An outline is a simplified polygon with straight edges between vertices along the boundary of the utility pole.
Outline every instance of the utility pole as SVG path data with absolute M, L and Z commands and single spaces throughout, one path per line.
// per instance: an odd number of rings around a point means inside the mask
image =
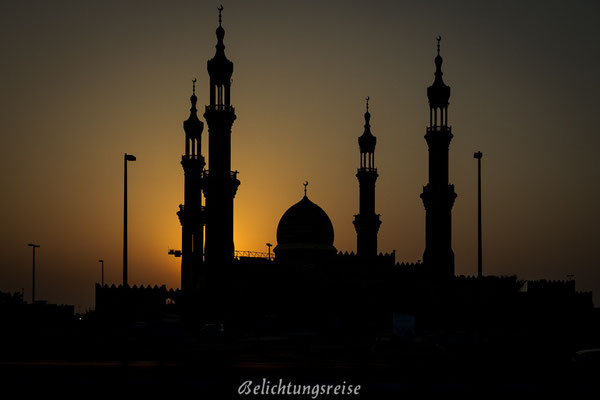
M 127 161 L 136 161 L 136 156 L 125 153 L 124 156 L 124 216 L 123 251 L 123 286 L 126 287 L 128 286 L 128 282 L 127 277 L 128 277 L 127 270 Z
M 35 301 L 35 249 L 40 247 L 40 245 L 30 243 L 30 244 L 27 245 L 33 248 L 33 258 L 32 277 L 32 305 Z
M 482 278 L 483 274 L 482 269 L 482 230 L 481 193 L 481 166 L 482 152 L 478 151 L 479 152 L 474 153 L 474 158 L 477 159 L 478 167 L 478 278 Z

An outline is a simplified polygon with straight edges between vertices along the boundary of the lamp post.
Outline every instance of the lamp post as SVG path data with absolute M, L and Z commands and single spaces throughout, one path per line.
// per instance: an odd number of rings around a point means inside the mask
M 271 255 L 270 257 L 272 244 L 270 243 L 266 243 L 266 244 L 268 247 L 268 258 L 270 262 L 271 259 Z
M 481 205 L 481 166 L 482 152 L 478 151 L 479 152 L 474 153 L 474 158 L 477 159 L 478 167 L 478 278 L 482 278 L 483 275 L 482 270 L 482 228 Z
M 104 260 L 101 259 L 97 261 L 101 263 L 101 285 L 103 288 L 104 284 Z
M 32 277 L 32 305 L 35 301 L 35 249 L 40 247 L 40 245 L 30 243 L 28 246 L 32 247 L 33 251 L 33 258 Z
M 136 156 L 125 153 L 124 156 L 124 220 L 123 243 L 123 286 L 127 287 L 128 283 L 127 278 L 127 161 L 136 161 Z

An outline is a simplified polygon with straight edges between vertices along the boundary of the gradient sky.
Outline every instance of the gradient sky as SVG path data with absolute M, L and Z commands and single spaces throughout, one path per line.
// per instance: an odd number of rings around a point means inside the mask
M 484 274 L 517 275 L 523 279 L 562 279 L 575 274 L 578 290 L 594 290 L 595 305 L 600 303 L 600 274 L 598 254 L 600 212 L 599 105 L 600 30 L 597 20 L 600 8 L 598 1 L 431 1 L 230 1 L 223 2 L 226 54 L 234 63 L 232 99 L 237 115 L 232 134 L 232 168 L 240 172 L 241 185 L 235 200 L 235 245 L 238 250 L 267 251 L 266 242 L 276 243 L 276 226 L 283 212 L 303 196 L 303 180 L 309 180 L 308 196 L 329 214 L 335 229 L 335 247 L 345 252 L 357 248 L 352 216 L 358 211 L 358 184 L 355 175 L 359 162 L 357 138 L 363 131 L 364 97 L 371 96 L 372 132 L 377 136 L 376 161 L 380 176 L 376 188 L 376 209 L 383 221 L 379 234 L 379 250 L 396 252 L 398 261 L 416 262 L 424 251 L 424 209 L 419 195 L 427 181 L 427 148 L 424 136 L 429 114 L 425 88 L 433 82 L 436 35 L 441 34 L 444 78 L 452 90 L 448 119 L 454 134 L 450 154 L 450 178 L 458 195 L 453 211 L 453 240 L 457 274 L 476 274 L 476 151 L 483 151 Z M 1 86 L 0 199 L 0 291 L 24 291 L 26 300 L 31 299 L 31 249 L 26 243 L 38 242 L 36 298 L 75 305 L 78 312 L 94 306 L 94 282 L 101 280 L 99 258 L 104 258 L 108 284 L 121 281 L 123 152 L 138 156 L 129 167 L 129 283 L 180 286 L 180 260 L 166 254 L 169 248 L 181 248 L 181 229 L 176 213 L 183 198 L 183 172 L 179 162 L 185 146 L 182 121 L 188 117 L 192 78 L 197 77 L 199 104 L 208 102 L 207 60 L 215 54 L 218 3 L 207 1 L 4 1 L 0 5 Z

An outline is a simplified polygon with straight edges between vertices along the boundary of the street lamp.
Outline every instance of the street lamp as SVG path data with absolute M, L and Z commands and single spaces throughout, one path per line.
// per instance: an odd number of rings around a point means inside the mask
M 30 243 L 28 246 L 32 247 L 33 251 L 33 259 L 32 278 L 32 305 L 35 301 L 35 249 L 40 247 L 40 245 Z
M 479 152 L 474 153 L 474 158 L 477 159 L 478 167 L 478 278 L 482 278 L 482 228 L 481 205 L 481 166 L 482 152 L 478 151 Z
M 271 255 L 270 257 L 272 244 L 270 243 L 266 243 L 266 244 L 268 247 L 268 258 L 270 262 L 271 259 Z
M 97 261 L 101 263 L 101 285 L 103 288 L 104 284 L 104 260 L 101 259 Z
M 136 161 L 136 156 L 125 153 L 124 156 L 124 220 L 123 243 L 123 286 L 127 287 L 128 283 L 127 282 L 127 161 Z

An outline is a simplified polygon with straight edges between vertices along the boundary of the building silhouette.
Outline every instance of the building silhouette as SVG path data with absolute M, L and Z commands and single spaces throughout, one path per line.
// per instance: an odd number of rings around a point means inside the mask
M 185 203 L 178 214 L 182 223 L 182 297 L 172 296 L 187 303 L 187 311 L 205 321 L 224 322 L 237 330 L 246 331 L 265 326 L 284 328 L 338 329 L 361 326 L 377 330 L 389 323 L 389 315 L 405 314 L 433 320 L 447 313 L 465 321 L 472 310 L 482 304 L 492 307 L 511 307 L 518 303 L 523 283 L 514 277 L 490 277 L 486 279 L 455 277 L 452 244 L 451 210 L 456 196 L 453 185 L 449 184 L 449 146 L 453 136 L 448 120 L 450 87 L 444 84 L 440 51 L 441 36 L 437 38 L 434 81 L 427 89 L 430 117 L 425 136 L 429 151 L 429 180 L 421 196 L 426 212 L 425 250 L 422 263 L 397 263 L 395 253 L 378 255 L 377 238 L 381 220 L 375 209 L 375 184 L 379 175 L 375 163 L 376 138 L 371 131 L 369 104 L 367 99 L 363 134 L 359 138 L 360 164 L 356 174 L 359 185 L 359 212 L 353 219 L 357 237 L 357 253 L 338 252 L 334 245 L 334 227 L 325 211 L 308 197 L 306 181 L 303 197 L 285 211 L 278 224 L 274 260 L 258 257 L 236 257 L 233 244 L 233 202 L 239 183 L 236 171 L 231 171 L 231 129 L 236 116 L 231 103 L 231 79 L 234 64 L 224 54 L 224 31 L 220 8 L 215 56 L 207 62 L 210 84 L 209 101 L 204 114 L 209 129 L 208 166 L 206 170 L 200 144 L 203 123 L 197 117 L 195 89 L 192 96 L 190 116 L 184 123 L 186 138 L 186 153 L 182 159 L 185 176 Z
M 236 255 L 233 242 L 233 201 L 240 182 L 231 167 L 231 129 L 236 116 L 231 103 L 231 79 L 234 64 L 226 58 L 220 8 L 215 57 L 208 61 L 210 84 L 209 101 L 204 114 L 208 127 L 208 169 L 200 145 L 204 125 L 197 115 L 197 100 L 194 80 L 189 118 L 184 122 L 185 152 L 181 161 L 185 176 L 184 202 L 178 213 L 182 228 L 181 290 L 168 290 L 164 287 L 120 287 L 96 286 L 96 309 L 106 317 L 129 311 L 133 318 L 149 318 L 176 310 L 184 320 L 196 326 L 219 326 L 231 335 L 254 335 L 297 332 L 321 334 L 378 335 L 389 333 L 408 337 L 426 332 L 468 332 L 473 335 L 525 326 L 534 331 L 544 324 L 529 317 L 538 314 L 545 321 L 557 316 L 573 321 L 588 318 L 593 307 L 590 293 L 578 293 L 572 283 L 540 281 L 528 285 L 514 276 L 474 278 L 454 275 L 451 214 L 456 194 L 449 180 L 449 146 L 453 136 L 448 120 L 450 89 L 443 81 L 439 36 L 434 83 L 427 88 L 430 117 L 425 136 L 429 151 L 429 180 L 421 195 L 426 213 L 425 249 L 422 263 L 398 262 L 395 253 L 378 254 L 377 241 L 381 220 L 375 209 L 375 186 L 378 174 L 374 159 L 376 139 L 371 131 L 369 106 L 367 101 L 363 134 L 358 138 L 360 162 L 356 175 L 359 185 L 359 212 L 353 220 L 357 236 L 357 252 L 340 252 L 334 246 L 334 227 L 325 210 L 313 201 L 319 194 L 309 196 L 305 181 L 304 196 L 285 211 L 278 223 L 275 257 Z
M 200 142 L 203 126 L 197 115 L 195 89 L 191 99 L 192 105 L 189 118 L 184 123 L 186 138 L 186 153 L 182 159 L 185 176 L 185 201 L 178 214 L 182 224 L 182 287 L 185 293 L 195 292 L 201 297 L 204 293 L 221 291 L 228 281 L 236 278 L 229 271 L 235 256 L 233 241 L 233 200 L 240 182 L 237 178 L 237 171 L 231 171 L 231 129 L 236 116 L 231 103 L 231 79 L 234 64 L 225 56 L 223 40 L 225 33 L 219 8 L 219 25 L 216 31 L 217 38 L 216 55 L 207 62 L 210 84 L 209 101 L 204 114 L 209 129 L 208 170 L 201 151 Z M 428 272 L 434 278 L 450 278 L 454 276 L 454 256 L 451 246 L 451 209 L 456 196 L 453 186 L 448 184 L 448 165 L 449 145 L 452 135 L 448 122 L 448 102 L 451 89 L 443 82 L 438 37 L 438 50 L 434 83 L 427 90 L 430 108 L 430 121 L 425 137 L 429 147 L 429 181 L 421 195 L 426 211 L 426 247 L 420 273 Z M 335 264 L 334 229 L 325 211 L 309 199 L 306 192 L 306 184 L 304 197 L 285 212 L 277 228 L 277 245 L 274 249 L 275 262 L 286 264 Z M 360 164 L 356 174 L 359 184 L 359 212 L 353 220 L 357 236 L 357 257 L 374 262 L 377 258 L 377 236 L 381 221 L 375 210 L 375 184 L 379 175 L 375 163 L 376 137 L 371 133 L 369 105 L 367 97 L 364 132 L 358 139 L 360 154 Z M 202 196 L 206 206 L 202 207 Z M 389 256 L 380 259 L 391 260 Z

